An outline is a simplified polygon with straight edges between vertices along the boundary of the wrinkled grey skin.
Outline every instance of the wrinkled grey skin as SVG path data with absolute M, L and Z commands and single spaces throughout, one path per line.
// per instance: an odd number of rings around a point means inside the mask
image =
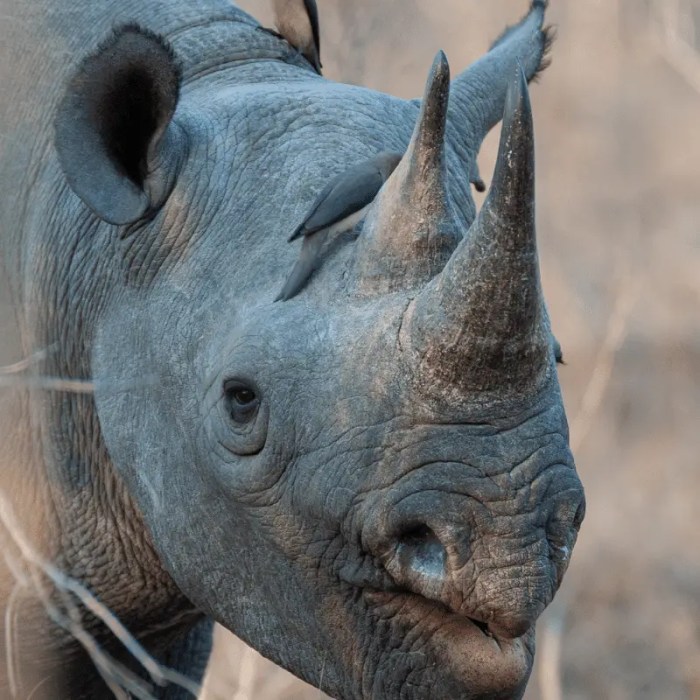
M 51 348 L 37 369 L 45 375 L 95 379 L 94 395 L 23 389 L 10 396 L 12 459 L 3 458 L 3 487 L 11 490 L 22 520 L 44 552 L 112 608 L 153 654 L 196 678 L 201 676 L 211 640 L 210 618 L 219 621 L 277 663 L 337 698 L 518 698 L 533 666 L 534 621 L 551 600 L 565 570 L 584 507 L 569 445 L 546 312 L 539 306 L 534 323 L 538 363 L 503 365 L 489 342 L 482 358 L 454 358 L 453 334 L 437 337 L 441 311 L 418 322 L 431 283 L 475 218 L 468 182 L 482 137 L 500 116 L 517 59 L 530 79 L 540 66 L 545 42 L 539 30 L 505 35 L 470 83 L 455 81 L 450 98 L 445 152 L 422 205 L 432 212 L 434 192 L 453 226 L 424 261 L 397 258 L 398 241 L 417 220 L 404 205 L 390 232 L 380 204 L 357 241 L 339 240 L 304 290 L 291 301 L 272 303 L 299 250 L 285 241 L 329 178 L 382 149 L 405 151 L 418 116 L 419 104 L 324 80 L 285 42 L 257 28 L 253 20 L 221 0 L 171 2 L 10 0 L 0 62 L 3 78 L 1 165 L 3 272 L 13 292 L 24 351 Z M 149 153 L 143 199 L 151 207 L 131 223 L 111 224 L 95 208 L 100 159 L 73 158 L 90 136 L 54 144 L 54 122 L 80 63 L 121 22 L 137 22 L 169 40 L 184 69 L 175 114 L 162 125 L 164 137 Z M 75 642 L 49 624 L 30 600 L 22 608 L 20 697 L 108 698 L 108 692 Z M 250 422 L 233 422 L 223 385 L 232 378 L 248 384 L 261 401 Z M 84 623 L 112 654 L 119 646 L 88 616 Z M 128 220 L 127 197 L 108 205 Z M 4 605 L 11 586 L 3 571 Z M 368 255 L 383 241 L 384 256 Z M 502 281 L 517 292 L 518 279 Z

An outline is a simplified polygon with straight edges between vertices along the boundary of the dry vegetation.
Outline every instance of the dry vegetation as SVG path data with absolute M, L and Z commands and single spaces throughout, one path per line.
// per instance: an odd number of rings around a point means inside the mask
M 564 348 L 567 364 L 560 372 L 579 469 L 587 491 L 588 513 L 565 585 L 540 625 L 538 664 L 527 699 L 700 699 L 700 413 L 700 87 L 700 2 L 696 0 L 590 0 L 552 3 L 549 16 L 559 29 L 553 64 L 533 93 L 538 142 L 538 214 L 544 282 L 555 329 Z M 327 76 L 410 97 L 420 94 L 426 71 L 437 48 L 445 48 L 455 70 L 477 57 L 502 27 L 524 9 L 522 0 L 319 0 L 323 27 L 323 58 Z M 319 699 L 319 693 L 271 665 L 220 630 L 205 697 L 265 700 Z M 482 174 L 489 174 L 497 145 L 494 133 L 488 140 L 481 159 Z M 263 0 L 240 3 L 263 21 L 269 17 Z

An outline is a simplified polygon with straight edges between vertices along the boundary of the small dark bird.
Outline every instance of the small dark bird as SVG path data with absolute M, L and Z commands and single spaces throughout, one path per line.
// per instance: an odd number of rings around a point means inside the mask
M 311 64 L 319 74 L 321 73 L 319 19 L 315 0 L 274 0 L 273 4 L 275 15 L 275 22 L 280 35 L 290 44 L 296 48 Z
M 306 217 L 289 238 L 290 242 L 302 236 L 304 237 L 300 256 L 282 290 L 276 300 L 288 300 L 299 292 L 314 270 L 320 250 L 329 235 L 351 230 L 365 215 L 383 185 L 393 172 L 402 158 L 402 153 L 382 151 L 370 159 L 357 164 L 342 173 L 326 185 L 318 196 Z

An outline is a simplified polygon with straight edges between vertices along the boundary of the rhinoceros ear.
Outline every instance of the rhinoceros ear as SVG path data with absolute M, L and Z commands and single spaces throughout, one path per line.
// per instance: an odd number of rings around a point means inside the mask
M 171 121 L 178 100 L 181 77 L 180 70 L 172 51 L 162 38 L 135 25 L 127 25 L 120 28 L 92 55 L 86 58 L 67 86 L 55 118 L 55 143 L 61 166 L 72 189 L 96 214 L 109 223 L 118 224 L 132 223 L 158 209 L 167 197 L 174 183 L 179 152 L 177 135 Z

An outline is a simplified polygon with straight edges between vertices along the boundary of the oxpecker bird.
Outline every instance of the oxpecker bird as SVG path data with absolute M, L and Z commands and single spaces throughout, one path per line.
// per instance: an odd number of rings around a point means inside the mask
M 275 23 L 280 34 L 287 42 L 296 48 L 311 64 L 320 75 L 321 71 L 319 22 L 317 8 L 315 0 L 274 0 Z
M 396 168 L 402 157 L 402 153 L 383 151 L 368 160 L 356 164 L 329 182 L 319 194 L 305 218 L 288 239 L 290 242 L 302 236 L 304 237 L 300 256 L 282 290 L 276 300 L 288 300 L 301 290 L 313 271 L 320 251 L 329 235 L 351 230 L 361 221 L 385 182 Z

